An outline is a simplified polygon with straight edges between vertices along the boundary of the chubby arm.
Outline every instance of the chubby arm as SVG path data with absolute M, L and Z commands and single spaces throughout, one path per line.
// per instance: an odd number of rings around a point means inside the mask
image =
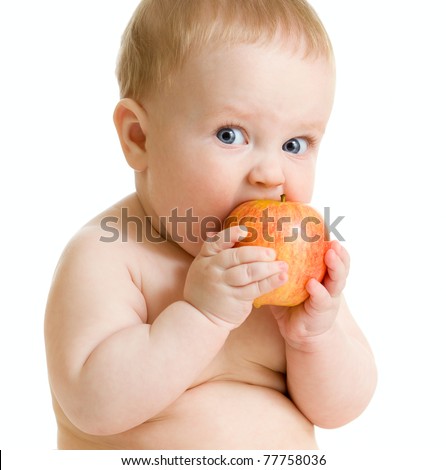
M 230 331 L 240 325 L 250 313 L 253 299 L 283 283 L 281 263 L 274 262 L 275 255 L 257 247 L 231 248 L 241 234 L 239 228 L 233 227 L 229 239 L 221 236 L 215 242 L 205 242 L 200 253 L 191 264 L 186 281 L 183 300 L 175 302 L 163 310 L 151 325 L 146 324 L 147 308 L 144 298 L 137 284 L 137 275 L 128 269 L 128 253 L 124 245 L 97 242 L 96 234 L 79 236 L 67 248 L 56 271 L 47 307 L 45 330 L 49 376 L 52 389 L 58 402 L 69 419 L 82 431 L 92 434 L 113 434 L 125 431 L 142 423 L 162 411 L 190 387 L 223 346 Z
M 341 426 L 356 418 L 365 409 L 373 394 L 376 384 L 376 370 L 373 356 L 366 340 L 354 321 L 343 298 L 333 327 L 314 341 L 309 340 L 299 348 L 294 348 L 287 344 L 286 348 L 287 366 L 287 380 L 289 392 L 292 399 L 297 406 L 311 422 L 320 427 L 327 428 L 333 428 Z
M 125 261 L 126 254 L 119 245 L 96 242 L 88 235 L 77 238 L 66 250 L 57 269 L 47 306 L 45 330 L 50 383 L 57 400 L 71 421 L 84 432 L 95 434 L 112 434 L 124 431 L 142 423 L 162 410 L 184 392 L 224 344 L 229 331 L 212 323 L 190 304 L 183 301 L 176 302 L 167 307 L 151 325 L 145 324 L 146 306 L 142 293 L 134 283 Z
M 312 280 L 306 285 L 310 296 L 303 304 L 290 309 L 272 308 L 286 343 L 287 375 L 288 390 L 293 401 L 312 423 L 320 427 L 331 428 L 342 426 L 357 417 L 365 409 L 373 394 L 376 386 L 377 374 L 373 355 L 366 339 L 350 313 L 342 293 L 349 270 L 349 256 L 345 249 L 337 242 L 332 242 L 325 258 L 327 273 L 322 283 Z

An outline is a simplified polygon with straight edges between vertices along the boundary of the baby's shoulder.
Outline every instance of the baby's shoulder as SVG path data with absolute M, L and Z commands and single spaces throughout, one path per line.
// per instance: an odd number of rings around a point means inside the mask
M 102 239 L 103 233 L 101 226 L 101 220 L 115 213 L 118 209 L 116 205 L 103 212 L 83 226 L 69 241 L 61 255 L 53 277 L 47 308 L 47 315 L 49 319 L 62 315 L 79 319 L 83 317 L 93 318 L 100 317 L 104 308 L 109 312 L 115 312 L 115 319 L 127 315 L 132 316 L 136 312 L 143 322 L 146 318 L 146 306 L 141 283 L 140 262 L 137 245 L 131 242 L 127 243 L 117 240 L 113 242 L 106 242 Z
M 141 220 L 142 216 L 135 207 L 134 196 L 129 196 L 108 208 L 93 218 L 77 231 L 67 244 L 60 258 L 58 267 L 63 266 L 90 272 L 102 270 L 105 275 L 107 270 L 116 274 L 121 270 L 128 271 L 132 274 L 141 263 L 142 253 L 145 253 L 145 262 L 150 263 L 150 248 L 139 242 L 136 232 L 136 225 L 129 223 L 124 227 L 122 221 L 122 213 L 127 214 L 131 221 Z

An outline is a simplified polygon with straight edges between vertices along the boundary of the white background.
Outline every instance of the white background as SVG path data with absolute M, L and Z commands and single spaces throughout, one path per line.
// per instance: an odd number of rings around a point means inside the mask
M 314 206 L 330 206 L 333 216 L 346 216 L 339 226 L 353 261 L 346 294 L 354 315 L 372 344 L 379 369 L 379 383 L 375 398 L 361 417 L 339 430 L 317 430 L 319 444 L 325 451 L 365 456 L 359 468 L 403 468 L 403 463 L 433 461 L 445 441 L 445 290 L 444 284 L 445 182 L 446 72 L 445 61 L 446 35 L 440 1 L 376 0 L 372 2 L 313 0 L 314 5 L 331 36 L 337 57 L 338 87 L 335 106 L 320 156 Z M 121 34 L 138 2 L 109 0 L 66 2 L 25 0 L 0 4 L 1 105 L 0 109 L 1 273 L 1 356 L 0 445 L 3 449 L 23 448 L 50 449 L 56 447 L 56 430 L 47 382 L 43 337 L 43 316 L 52 274 L 63 246 L 84 222 L 133 190 L 133 176 L 122 155 L 111 117 L 119 95 L 113 71 Z

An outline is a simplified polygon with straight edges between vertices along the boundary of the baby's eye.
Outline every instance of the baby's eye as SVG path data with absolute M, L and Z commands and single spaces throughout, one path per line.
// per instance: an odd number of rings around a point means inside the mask
M 240 129 L 234 128 L 227 127 L 219 129 L 216 136 L 222 143 L 227 144 L 232 144 L 241 145 L 246 143 L 245 137 Z
M 297 154 L 301 154 L 305 153 L 308 148 L 308 142 L 306 139 L 300 138 L 292 138 L 287 141 L 283 144 L 282 149 L 283 150 L 290 153 Z

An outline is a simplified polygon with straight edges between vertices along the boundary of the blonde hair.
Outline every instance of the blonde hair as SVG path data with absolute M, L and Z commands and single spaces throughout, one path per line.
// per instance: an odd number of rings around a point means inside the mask
M 206 46 L 217 46 L 226 44 L 268 42 L 280 31 L 298 47 L 303 43 L 306 49 L 306 54 L 316 54 L 331 59 L 333 54 L 329 37 L 318 16 L 306 0 L 142 0 L 133 15 L 123 34 L 116 72 L 121 98 L 132 98 L 139 102 L 149 93 L 158 91 L 169 84 L 175 72 L 179 70 L 192 52 L 196 53 Z

